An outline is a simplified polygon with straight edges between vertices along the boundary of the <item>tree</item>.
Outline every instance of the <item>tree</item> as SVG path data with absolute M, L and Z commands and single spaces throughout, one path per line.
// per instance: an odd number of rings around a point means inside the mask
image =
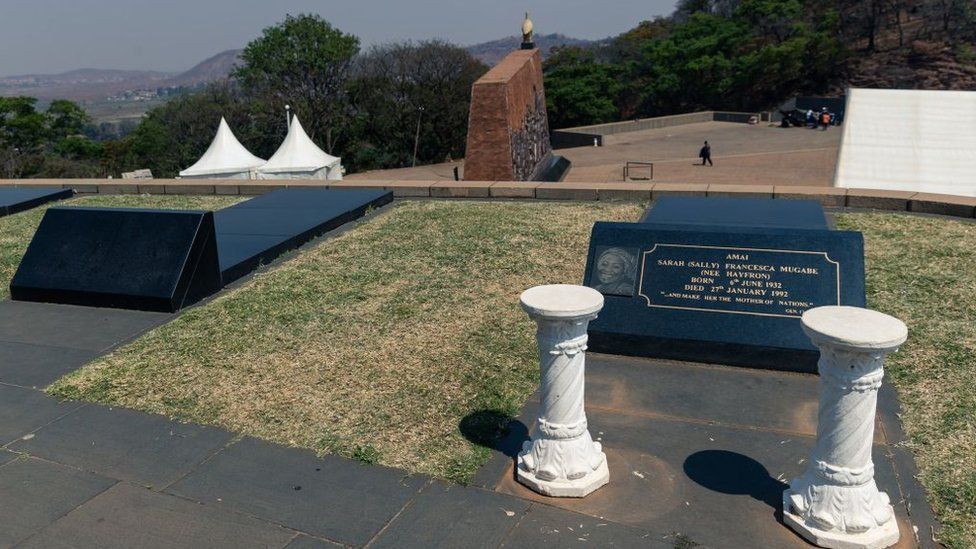
M 620 68 L 614 65 L 597 61 L 593 51 L 580 48 L 571 47 L 560 49 L 544 63 L 547 109 L 550 125 L 554 128 L 561 128 L 607 122 L 621 119 L 620 109 L 614 102 L 623 87 L 619 80 Z
M 331 153 L 335 148 L 348 114 L 346 83 L 353 60 L 359 50 L 359 39 L 337 29 L 317 15 L 302 14 L 297 16 L 289 16 L 280 24 L 264 29 L 262 36 L 249 43 L 240 55 L 243 64 L 233 72 L 247 93 L 258 98 L 270 107 L 282 109 L 287 103 L 299 117 L 311 137 L 324 145 L 325 150 Z
M 83 133 L 86 125 L 90 124 L 91 120 L 87 113 L 79 106 L 73 102 L 66 100 L 55 100 L 47 107 L 46 114 L 49 120 L 49 126 L 50 138 L 55 141 L 70 136 L 75 136 Z
M 412 165 L 415 147 L 417 163 L 442 162 L 446 157 L 459 158 L 464 154 L 471 86 L 488 68 L 462 48 L 439 40 L 404 42 L 373 47 L 357 60 L 349 86 L 354 125 L 350 135 L 353 146 L 347 148 L 346 163 L 353 169 L 393 168 Z

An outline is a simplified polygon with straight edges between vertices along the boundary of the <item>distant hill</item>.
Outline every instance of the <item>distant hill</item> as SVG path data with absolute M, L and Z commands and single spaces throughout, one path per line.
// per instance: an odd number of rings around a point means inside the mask
M 204 60 L 188 70 L 166 80 L 166 87 L 189 87 L 221 80 L 229 75 L 238 62 L 241 49 L 234 49 L 222 52 Z
M 521 36 L 510 36 L 504 38 L 472 45 L 465 48 L 472 56 L 489 65 L 494 65 L 510 52 L 519 49 L 522 40 Z M 554 47 L 565 46 L 590 46 L 599 42 L 590 40 L 574 38 L 558 33 L 543 35 L 535 35 L 534 40 L 536 47 L 540 49 L 543 59 L 547 58 Z
M 174 75 L 170 73 L 153 71 L 112 70 L 85 68 L 52 75 L 44 74 L 19 75 L 0 78 L 0 96 L 28 95 L 42 100 L 67 99 L 83 102 L 101 99 L 124 90 L 155 88 Z
M 92 103 L 123 95 L 130 95 L 136 91 L 153 91 L 162 88 L 192 87 L 226 78 L 231 71 L 241 50 L 228 50 L 211 57 L 182 73 L 171 73 L 156 71 L 87 69 L 79 69 L 57 74 L 40 74 L 0 77 L 0 96 L 28 95 L 44 101 L 56 99 L 67 99 L 83 103 Z

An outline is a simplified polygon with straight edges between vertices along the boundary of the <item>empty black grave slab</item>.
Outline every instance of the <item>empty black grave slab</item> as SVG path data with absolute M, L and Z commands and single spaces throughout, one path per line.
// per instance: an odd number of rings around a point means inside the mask
M 81 407 L 81 403 L 68 401 L 62 402 L 36 390 L 0 384 L 0 447 L 29 434 L 41 427 Z
M 0 341 L 46 346 L 64 347 L 101 352 L 134 338 L 149 329 L 169 321 L 173 315 L 164 313 L 29 302 L 0 301 Z
M 425 484 L 426 480 L 395 469 L 367 465 L 334 456 L 316 457 L 312 452 L 295 450 L 250 438 L 246 438 L 224 450 L 165 491 L 210 505 L 225 506 L 319 537 L 351 545 L 363 545 L 379 532 Z
M 829 226 L 822 206 L 819 202 L 810 200 L 790 200 L 727 198 L 662 197 L 656 200 L 641 218 L 641 222 L 664 224 L 715 226 L 724 227 L 760 227 L 769 228 L 829 230 Z
M 218 429 L 173 421 L 164 417 L 125 409 L 89 405 L 37 431 L 32 439 L 17 441 L 11 449 L 98 473 L 144 486 L 162 488 L 177 480 L 228 443 L 234 435 Z
M 380 190 L 326 189 L 281 189 L 215 212 L 215 222 L 223 283 L 227 284 L 249 273 L 263 263 L 268 263 L 283 253 L 344 224 L 363 216 L 371 209 L 380 207 L 393 201 L 392 192 Z
M 0 341 L 0 382 L 25 387 L 45 387 L 63 375 L 80 367 L 93 358 L 98 357 L 98 352 L 64 347 L 37 345 Z
M 275 525 L 236 513 L 198 504 L 124 483 L 119 483 L 68 514 L 19 546 L 27 548 L 62 549 L 88 547 L 129 549 L 188 548 L 262 548 L 283 547 L 294 537 L 295 533 Z
M 376 548 L 423 547 L 497 547 L 522 518 L 529 505 L 528 501 L 484 490 L 448 485 L 435 480 L 410 504 L 370 546 Z
M 93 497 L 114 485 L 118 481 L 60 465 L 26 457 L 22 457 L 0 468 L 0 493 L 3 499 L 0 508 L 0 547 L 10 547 L 34 534 Z
M 330 213 L 334 214 L 356 209 L 366 203 L 392 194 L 388 191 L 365 189 L 290 188 L 289 188 L 274 191 L 234 205 L 226 209 L 280 209 L 284 208 L 292 210 L 307 209 L 315 210 L 323 214 Z
M 174 312 L 220 290 L 221 284 L 212 212 L 107 208 L 50 208 L 46 212 L 11 282 L 11 295 L 14 300 L 64 303 L 91 306 Z
M 502 547 L 509 548 L 538 547 L 593 547 L 674 549 L 676 547 L 695 547 L 692 545 L 680 545 L 678 536 L 653 533 L 642 529 L 626 526 L 606 520 L 539 504 L 534 504 L 515 529 L 506 538 Z
M 73 189 L 27 188 L 0 187 L 0 216 L 9 215 L 30 209 L 49 202 L 71 198 L 73 194 Z

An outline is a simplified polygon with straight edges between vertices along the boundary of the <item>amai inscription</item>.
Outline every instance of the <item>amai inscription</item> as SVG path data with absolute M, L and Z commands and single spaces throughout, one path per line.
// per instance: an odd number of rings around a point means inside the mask
M 652 249 L 642 252 L 638 294 L 645 299 L 648 307 L 654 307 L 782 317 L 798 317 L 808 309 L 819 306 L 840 304 L 840 265 L 824 252 L 671 244 L 656 244 Z

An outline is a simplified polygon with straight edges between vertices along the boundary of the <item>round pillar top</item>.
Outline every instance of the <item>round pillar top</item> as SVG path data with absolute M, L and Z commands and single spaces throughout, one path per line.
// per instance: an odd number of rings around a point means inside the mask
M 824 306 L 810 309 L 804 312 L 801 319 L 804 331 L 814 342 L 855 350 L 878 350 L 895 349 L 907 339 L 908 331 L 906 325 L 898 319 L 880 312 L 864 308 L 845 306 Z
M 560 319 L 568 319 L 593 315 L 602 309 L 604 302 L 603 294 L 591 288 L 583 286 L 562 284 L 536 286 L 525 290 L 520 297 L 521 306 L 531 317 L 538 317 Z

